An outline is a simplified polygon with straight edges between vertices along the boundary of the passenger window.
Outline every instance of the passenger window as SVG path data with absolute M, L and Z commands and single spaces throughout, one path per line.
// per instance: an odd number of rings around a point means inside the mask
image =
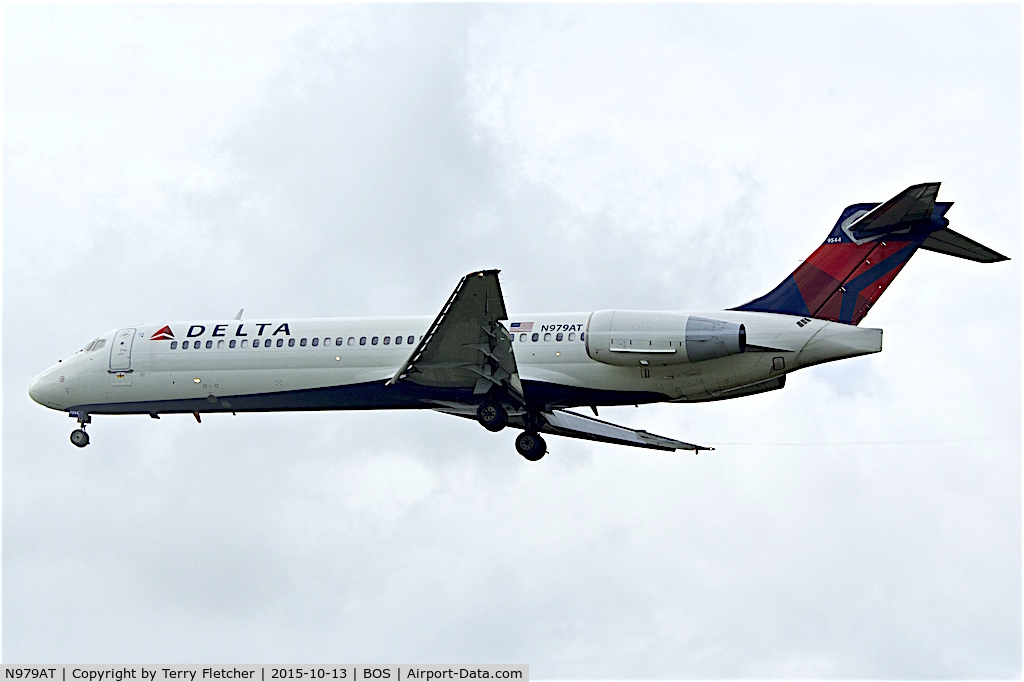
M 385 336 L 383 339 L 383 345 L 389 345 L 391 336 Z
M 533 333 L 531 337 L 531 339 L 534 343 L 535 342 L 539 341 L 539 334 L 537 333 Z
M 233 339 L 229 341 L 229 348 L 235 348 L 237 343 L 235 339 Z
M 313 338 L 311 342 L 311 345 L 314 347 L 318 346 L 319 342 L 319 338 Z
M 335 340 L 335 345 L 338 346 L 342 346 L 344 342 L 344 341 L 343 337 L 337 337 Z
M 289 338 L 288 342 L 288 346 L 290 347 L 294 347 L 296 342 L 297 341 L 293 338 Z
M 284 343 L 284 339 L 282 338 L 278 338 L 276 344 L 277 347 L 283 347 Z
M 202 342 L 197 340 L 193 342 L 193 349 L 200 349 L 202 344 Z
M 213 344 L 212 340 L 207 340 L 206 343 L 206 347 L 207 349 L 211 349 L 213 345 Z
M 222 350 L 225 346 L 225 341 L 223 340 L 218 340 L 217 344 L 217 348 Z
M 544 336 L 544 341 L 547 342 L 551 340 L 551 334 L 549 333 L 545 333 Z
M 411 335 L 407 337 L 406 342 L 410 345 L 414 343 L 414 336 L 411 336 Z
M 373 336 L 371 340 L 371 345 L 377 345 L 379 340 L 379 337 L 377 336 Z
M 395 339 L 395 344 L 397 345 L 401 345 L 403 341 L 403 337 L 401 336 L 396 336 Z
M 355 338 L 353 337 L 348 337 L 347 343 L 350 347 L 351 346 L 355 344 Z
M 556 334 L 556 341 L 560 341 L 559 342 L 563 340 L 563 334 L 560 332 Z
M 367 337 L 363 336 L 364 337 L 360 337 L 359 344 L 362 346 L 366 345 L 367 341 Z
M 172 341 L 170 345 L 170 347 L 172 350 L 177 349 L 178 345 L 178 342 L 176 341 Z
M 527 339 L 527 334 L 525 333 L 521 333 L 519 337 L 519 339 L 521 342 L 525 342 Z
M 305 347 L 307 344 L 307 340 L 304 336 L 300 341 L 300 347 Z
M 583 341 L 585 340 L 585 332 L 581 332 L 580 335 L 580 340 Z
M 574 341 L 575 339 L 575 334 L 574 332 L 570 332 L 568 335 L 568 341 Z
M 326 337 L 323 341 L 323 345 L 326 347 L 331 345 L 331 339 L 330 337 Z
M 254 348 L 258 348 L 260 345 L 260 339 L 256 338 L 258 339 L 253 339 L 252 346 Z
M 241 348 L 243 348 L 243 349 L 248 347 L 248 339 L 243 339 L 241 343 Z

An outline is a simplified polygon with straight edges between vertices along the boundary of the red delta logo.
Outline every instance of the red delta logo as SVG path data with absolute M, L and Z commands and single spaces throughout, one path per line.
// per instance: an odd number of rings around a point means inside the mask
M 172 331 L 169 326 L 164 326 L 156 332 L 150 337 L 150 340 L 173 340 L 174 336 Z

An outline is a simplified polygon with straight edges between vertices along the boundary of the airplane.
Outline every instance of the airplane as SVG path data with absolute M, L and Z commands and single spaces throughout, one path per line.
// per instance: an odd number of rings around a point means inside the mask
M 90 444 L 86 428 L 93 415 L 192 413 L 198 422 L 204 413 L 373 409 L 427 409 L 477 420 L 486 430 L 521 429 L 514 446 L 525 459 L 537 462 L 548 450 L 543 434 L 669 451 L 714 449 L 598 420 L 598 406 L 701 402 L 731 399 L 784 388 L 788 373 L 818 364 L 882 351 L 882 330 L 857 326 L 918 249 L 989 264 L 1008 258 L 950 229 L 945 215 L 953 203 L 936 201 L 940 182 L 914 185 L 884 203 L 858 203 L 845 208 L 824 242 L 777 287 L 759 298 L 727 310 L 706 312 L 599 310 L 593 312 L 508 315 L 496 269 L 464 275 L 436 317 L 296 319 L 276 318 L 213 320 L 128 325 L 99 335 L 72 356 L 45 370 L 32 381 L 28 392 L 36 403 L 67 413 L 79 423 L 69 439 L 80 448 Z M 590 406 L 594 417 L 571 410 Z

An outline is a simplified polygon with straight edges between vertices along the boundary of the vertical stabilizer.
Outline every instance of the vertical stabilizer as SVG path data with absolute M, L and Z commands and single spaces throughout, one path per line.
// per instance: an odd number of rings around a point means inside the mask
M 740 310 L 781 313 L 804 316 L 856 325 L 860 322 L 917 250 L 921 248 L 981 262 L 997 262 L 1008 258 L 949 229 L 945 215 L 953 203 L 935 201 L 940 183 L 926 183 L 910 187 L 883 204 L 869 203 L 855 204 L 846 208 L 823 244 L 777 287 L 767 294 L 736 308 Z

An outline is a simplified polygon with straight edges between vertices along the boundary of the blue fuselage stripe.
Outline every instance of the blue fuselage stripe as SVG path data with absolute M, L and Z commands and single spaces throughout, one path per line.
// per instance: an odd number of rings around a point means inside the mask
M 67 410 L 95 414 L 145 414 L 180 413 L 353 410 L 368 409 L 433 409 L 449 401 L 472 405 L 480 402 L 480 396 L 474 396 L 472 388 L 443 388 L 424 386 L 406 380 L 389 387 L 382 381 L 349 385 L 268 393 L 168 400 L 75 405 Z M 531 403 L 545 407 L 567 407 L 650 403 L 668 400 L 670 396 L 661 393 L 641 391 L 614 391 L 572 387 L 542 382 L 522 381 Z

